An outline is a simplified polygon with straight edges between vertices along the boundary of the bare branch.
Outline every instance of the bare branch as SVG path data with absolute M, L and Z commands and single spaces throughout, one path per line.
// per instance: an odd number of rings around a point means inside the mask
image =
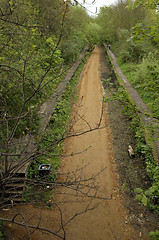
M 108 221 L 108 225 L 110 229 L 113 236 L 114 236 L 115 240 L 121 240 L 124 235 L 126 226 L 126 223 L 125 223 L 123 231 L 120 237 L 119 238 L 117 237 L 116 236 L 112 228 L 111 227 L 109 222 Z
M 63 223 L 64 227 L 68 224 L 73 220 L 79 216 L 89 211 L 92 211 L 98 207 L 102 202 L 103 201 L 101 201 L 97 203 L 95 203 L 91 208 L 90 206 L 93 200 L 91 200 L 85 208 L 84 210 L 75 214 L 64 224 Z M 57 232 L 58 233 L 61 229 L 60 227 Z
M 65 240 L 64 239 L 64 238 L 56 233 L 48 229 L 37 226 L 27 225 L 28 228 L 35 229 L 41 231 L 47 232 L 52 234 L 57 237 L 57 238 Z M 13 223 L 20 226 L 26 227 L 26 224 L 24 223 L 13 221 L 9 219 L 4 218 L 0 218 L 0 220 L 4 222 L 8 222 Z
M 19 215 L 21 216 L 23 220 L 28 233 L 29 240 L 32 240 L 31 237 L 30 231 L 26 221 L 22 213 L 18 212 L 20 213 L 18 213 L 13 217 L 12 222 L 14 222 L 16 217 Z

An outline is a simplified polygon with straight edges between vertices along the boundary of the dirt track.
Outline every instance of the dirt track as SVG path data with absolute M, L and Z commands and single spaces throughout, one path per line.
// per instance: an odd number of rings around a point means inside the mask
M 85 165 L 86 167 L 82 173 L 85 178 L 89 178 L 94 174 L 104 169 L 106 169 L 96 177 L 96 185 L 98 183 L 100 194 L 112 200 L 105 200 L 94 210 L 81 215 L 66 226 L 67 239 L 72 240 L 97 240 L 95 239 L 108 240 L 118 239 L 123 235 L 122 239 L 124 240 L 134 239 L 138 239 L 138 236 L 134 237 L 133 230 L 127 222 L 127 213 L 122 204 L 122 201 L 119 193 L 118 182 L 118 177 L 114 160 L 113 155 L 111 133 L 109 127 L 109 123 L 106 114 L 106 106 L 104 106 L 104 111 L 101 125 L 105 128 L 96 130 L 87 134 L 67 140 L 65 144 L 64 151 L 65 154 L 70 154 L 82 151 L 90 146 L 90 149 L 78 155 L 63 159 L 63 166 L 62 168 L 64 172 L 75 171 Z M 74 133 L 85 131 L 91 127 L 92 128 L 96 127 L 100 120 L 102 109 L 102 104 L 103 92 L 100 77 L 100 49 L 96 47 L 88 61 L 87 65 L 84 71 L 79 88 L 79 100 L 75 108 L 76 112 L 78 108 L 78 114 L 77 121 L 74 127 Z M 88 203 L 88 199 L 81 203 L 78 202 L 79 198 L 77 198 L 75 203 L 64 204 L 63 210 L 65 219 L 68 219 L 75 214 L 86 209 Z M 67 196 L 67 201 L 71 202 L 74 198 Z M 61 195 L 61 201 L 64 201 L 65 195 L 64 199 Z M 72 193 L 68 190 L 67 194 Z
M 64 147 L 64 154 L 73 156 L 63 158 L 61 162 L 61 172 L 74 172 L 73 176 L 80 175 L 82 177 L 77 179 L 87 179 L 91 177 L 102 170 L 100 174 L 96 176 L 91 186 L 99 185 L 98 194 L 99 195 L 108 199 L 102 200 L 101 204 L 96 209 L 96 204 L 100 203 L 100 199 L 93 200 L 93 198 L 81 197 L 81 195 L 71 189 L 57 190 L 53 197 L 61 208 L 64 222 L 67 222 L 70 218 L 89 208 L 91 209 L 85 213 L 81 214 L 68 224 L 65 228 L 67 240 L 112 240 L 116 239 L 129 240 L 133 239 L 138 240 L 140 232 L 135 232 L 131 225 L 130 227 L 128 214 L 123 205 L 122 197 L 119 191 L 119 187 L 118 176 L 114 159 L 114 155 L 112 147 L 112 139 L 109 127 L 109 122 L 106 114 L 108 110 L 104 104 L 104 110 L 100 127 L 105 127 L 86 134 L 66 140 Z M 76 123 L 73 128 L 72 133 L 76 134 L 97 126 L 101 119 L 103 91 L 100 79 L 100 59 L 101 49 L 96 46 L 88 61 L 79 86 L 79 99 L 74 109 L 76 117 Z M 40 226 L 49 229 L 53 231 L 57 230 L 61 220 L 59 212 L 56 207 L 50 210 L 37 208 L 31 206 L 24 206 L 13 209 L 12 214 L 17 211 L 22 212 L 26 219 L 30 219 L 29 224 L 38 225 L 40 213 L 42 219 Z M 15 238 L 11 237 L 7 239 L 25 240 L 29 238 L 23 229 L 10 223 L 9 227 Z M 36 231 L 32 236 L 32 240 L 52 240 L 57 238 L 45 232 L 41 233 Z M 73 155 L 73 153 L 81 152 L 79 155 Z M 92 189 L 88 194 L 93 194 Z M 89 148 L 86 152 L 83 150 Z M 77 169 L 83 169 L 77 172 Z M 60 193 L 64 191 L 64 195 Z M 18 220 L 22 220 L 20 216 Z M 78 115 L 76 113 L 78 109 Z

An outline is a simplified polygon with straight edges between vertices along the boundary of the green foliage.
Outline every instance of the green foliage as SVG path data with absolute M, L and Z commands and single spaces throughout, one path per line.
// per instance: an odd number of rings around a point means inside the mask
M 136 7 L 134 8 L 126 7 L 127 14 L 120 4 L 115 7 L 103 8 L 98 18 L 98 23 L 102 28 L 102 32 L 104 36 L 102 39 L 108 42 L 112 42 L 111 49 L 115 50 L 116 55 L 120 58 L 120 65 L 123 71 L 136 89 L 137 89 L 150 110 L 152 111 L 155 118 L 159 119 L 159 101 L 158 86 L 159 72 L 158 65 L 159 67 L 158 57 L 159 33 L 158 22 L 159 18 L 158 11 L 153 10 L 158 8 L 158 2 L 155 0 L 137 0 L 128 2 Z M 159 170 L 154 161 L 151 147 L 146 144 L 145 137 L 145 131 L 144 126 L 141 125 L 139 119 L 134 117 L 135 115 L 132 118 L 132 127 L 136 137 L 137 142 L 136 153 L 140 154 L 145 158 L 146 170 L 151 182 L 151 186 L 146 190 L 139 188 L 136 189 L 136 199 L 142 203 L 143 205 L 148 207 L 153 211 L 159 212 Z M 159 239 L 159 232 L 158 230 L 149 234 L 149 238 L 154 239 Z M 154 138 L 154 127 L 149 123 L 149 130 L 152 135 L 152 141 Z M 122 101 L 124 99 L 123 94 L 118 98 Z M 129 14 L 130 18 L 127 17 L 128 9 L 130 10 Z M 124 22 L 122 21 L 122 17 L 124 17 Z M 116 17 L 117 21 L 114 21 Z
M 57 49 L 54 54 L 55 44 L 53 38 L 50 37 L 48 38 L 37 36 L 38 37 L 28 36 L 25 40 L 19 41 L 17 37 L 12 39 L 12 44 L 8 45 L 5 49 L 2 49 L 2 65 L 4 65 L 3 70 L 1 75 L 2 79 L 0 89 L 0 95 L 1 99 L 0 101 L 2 118 L 7 117 L 16 118 L 23 108 L 23 114 L 27 113 L 27 117 L 20 120 L 17 129 L 15 137 L 19 137 L 24 130 L 25 133 L 26 129 L 31 129 L 30 122 L 37 123 L 32 119 L 38 119 L 34 109 L 36 109 L 42 101 L 47 98 L 46 93 L 50 95 L 57 85 L 60 79 L 61 78 L 55 78 L 59 71 L 59 67 L 63 61 L 61 57 L 61 52 Z M 8 129 L 2 126 L 3 131 L 4 130 L 3 134 L 6 135 L 6 131 L 8 130 L 8 134 L 10 133 L 14 125 L 16 120 L 10 120 L 8 123 Z M 39 92 L 36 90 L 44 86 L 48 82 L 50 82 L 46 87 Z M 45 77 L 45 79 L 41 80 L 46 73 L 49 68 L 49 71 Z M 32 129 L 36 129 L 36 124 L 34 128 L 32 125 Z M 33 109 L 31 113 L 29 109 Z M 51 81 L 52 78 L 55 81 Z M 28 102 L 28 100 L 31 96 L 31 98 Z
M 47 183 L 44 183 L 39 186 L 27 185 L 25 188 L 25 192 L 23 196 L 23 202 L 31 202 L 36 204 L 37 205 L 42 205 L 47 206 L 48 204 L 50 208 L 51 206 L 51 202 L 50 200 L 52 196 L 53 190 L 50 190 L 50 188 Z M 45 182 L 50 180 L 45 176 L 42 177 L 44 178 L 40 178 Z
M 124 29 L 120 30 L 119 39 L 120 47 L 119 45 L 120 51 L 120 58 L 123 63 L 129 62 L 137 63 L 141 61 L 144 56 L 148 55 L 150 51 L 153 51 L 152 40 L 152 36 L 148 37 L 149 29 L 147 29 L 148 33 L 144 30 L 144 26 L 142 23 L 138 23 L 140 24 L 136 24 L 134 27 L 133 26 L 129 32 L 125 30 Z
M 123 41 L 125 39 L 127 35 L 127 31 L 129 32 L 131 28 L 145 17 L 145 13 L 143 9 L 140 7 L 135 9 L 129 8 L 128 9 L 129 1 L 121 1 L 116 4 L 109 7 L 102 7 L 96 21 L 101 27 L 101 40 L 105 42 L 110 42 L 114 44 L 118 41 L 121 45 L 121 37 L 124 37 Z M 121 33 L 125 31 L 125 36 Z
M 90 23 L 88 27 L 88 37 L 89 43 L 96 44 L 100 44 L 101 42 L 100 35 L 101 37 L 101 28 L 98 24 L 94 23 Z
M 132 116 L 132 128 L 135 134 L 137 145 L 135 151 L 139 154 L 143 156 L 145 160 L 146 168 L 147 173 L 151 181 L 151 185 L 149 189 L 145 190 L 141 189 L 140 188 L 136 189 L 136 200 L 140 201 L 143 205 L 149 207 L 153 211 L 159 212 L 159 177 L 158 166 L 156 166 L 153 156 L 151 146 L 148 145 L 145 140 L 145 131 L 144 127 L 140 122 L 139 118 L 136 118 L 134 113 Z M 158 77 L 158 60 L 151 54 L 149 54 L 148 58 L 144 58 L 140 65 L 130 63 L 128 64 L 120 65 L 123 71 L 127 76 L 128 78 L 139 91 L 141 96 L 146 96 L 145 101 L 150 102 L 156 102 L 155 95 L 158 99 L 157 91 L 158 87 L 157 81 L 155 84 L 155 82 Z M 152 139 L 153 141 L 154 128 L 153 126 L 149 125 L 149 128 L 152 134 Z M 153 111 L 155 116 L 158 117 L 157 111 Z M 153 89 L 150 87 L 150 85 L 153 86 Z M 146 88 L 146 84 L 149 86 Z M 157 110 L 158 106 L 157 104 L 156 108 Z
M 153 231 L 149 233 L 148 237 L 153 240 L 159 240 L 159 230 L 155 230 L 157 231 Z
M 0 106 L 1 110 L 0 115 L 3 120 L 0 123 L 0 137 L 4 142 L 11 133 L 16 123 L 17 127 L 15 128 L 14 137 L 19 137 L 24 135 L 24 134 L 37 132 L 39 121 L 37 113 L 37 109 L 42 102 L 52 93 L 61 79 L 57 77 L 61 70 L 60 68 L 63 61 L 60 51 L 56 49 L 57 37 L 50 33 L 44 36 L 41 31 L 39 15 L 39 6 L 37 3 L 30 1 L 24 1 L 20 5 L 20 2 L 15 0 L 9 2 L 1 1 L 0 6 L 4 16 L 1 21 L 0 33 L 1 43 L 0 47 L 1 55 L 1 63 L 0 67 L 1 73 L 0 98 Z M 7 20 L 6 22 L 5 15 L 7 15 Z M 17 118 L 20 117 L 17 124 Z
M 139 62 L 142 58 L 145 53 L 146 53 L 146 49 L 142 42 L 135 43 L 132 39 L 133 38 L 130 38 L 126 40 L 127 41 L 123 43 L 122 46 L 120 53 L 120 58 L 123 63 L 128 62 Z
M 70 28 L 77 31 L 83 32 L 83 34 L 86 34 L 87 32 L 87 27 L 91 19 L 88 14 L 86 10 L 83 7 L 79 6 L 74 6 L 76 7 L 72 7 L 71 10 L 68 15 L 65 22 L 65 33 L 66 35 L 65 40 L 66 40 L 70 33 Z
M 146 144 L 144 136 L 144 130 L 142 129 L 140 125 L 136 130 L 136 134 L 137 144 L 136 151 L 137 153 L 142 155 L 145 158 L 146 168 L 147 173 L 151 181 L 151 187 L 145 191 L 139 188 L 135 189 L 136 194 L 137 192 L 136 199 L 136 200 L 140 201 L 144 206 L 148 206 L 151 210 L 159 212 L 159 167 L 155 165 L 154 159 L 152 154 L 152 150 L 151 147 Z
M 144 45 L 145 49 L 145 51 L 152 51 L 152 47 L 157 46 L 159 43 L 159 36 L 158 27 L 158 23 L 152 20 L 152 17 L 149 16 L 148 18 L 150 22 L 149 24 L 146 19 L 143 23 L 139 23 L 134 26 L 131 30 L 131 36 L 132 40 L 136 43 L 142 43 Z
M 151 185 L 152 184 L 150 188 L 144 191 L 143 189 L 139 188 L 135 189 L 135 191 L 137 194 L 135 199 L 141 202 L 144 206 L 148 206 L 151 210 L 158 212 L 159 210 L 159 167 L 155 165 L 154 159 L 152 154 L 152 150 L 150 146 L 146 144 L 145 139 L 145 135 L 143 126 L 138 122 L 139 124 L 138 123 L 135 127 L 133 126 L 136 132 L 135 136 L 137 141 L 136 152 L 136 153 L 140 154 L 144 157 L 146 165 L 146 170 L 149 177 L 151 181 Z M 134 126 L 134 122 L 133 120 L 133 124 Z
M 142 62 L 141 63 L 137 65 L 131 64 L 127 64 L 121 65 L 123 71 L 136 89 L 137 89 L 149 108 L 153 113 L 153 116 L 157 118 L 156 121 L 157 124 L 159 116 L 158 99 L 158 67 L 158 60 L 151 52 L 148 57 L 144 58 Z M 140 138 L 138 143 L 137 150 L 137 151 L 144 155 L 145 155 L 148 175 L 149 174 L 150 176 L 154 167 L 152 164 L 155 161 L 152 159 L 152 155 L 149 150 L 149 147 L 145 146 L 145 142 L 143 141 L 139 141 L 141 140 Z M 154 126 L 150 123 L 147 123 L 147 128 L 149 129 L 150 139 L 152 141 L 156 140 L 155 133 L 155 131 L 158 126 Z M 141 136 L 140 129 L 139 131 L 138 129 L 136 134 L 137 138 Z
M 158 207 L 159 199 L 159 183 L 156 181 L 150 188 L 144 191 L 140 188 L 136 188 L 135 191 L 137 195 L 136 195 L 135 199 L 142 203 L 144 206 L 148 206 L 151 210 L 155 211 L 159 211 L 159 205 Z
M 87 27 L 89 23 L 90 19 L 90 18 L 85 10 L 80 6 L 75 6 L 73 7 L 72 7 L 66 18 L 64 23 L 63 34 L 63 38 L 61 43 L 60 48 L 62 52 L 62 55 L 67 65 L 71 64 L 74 60 L 76 60 L 84 46 L 86 45 L 87 41 Z
M 156 1 L 152 0 L 153 1 L 140 0 L 142 1 L 133 1 L 135 2 L 130 1 L 118 2 L 118 4 L 108 7 L 103 7 L 100 12 L 96 20 L 101 28 L 101 35 L 100 37 L 102 41 L 118 46 L 117 51 L 117 55 L 119 51 L 122 62 L 138 62 L 142 60 L 142 58 L 150 52 L 154 52 L 155 49 L 158 50 L 157 48 L 159 43 L 159 34 L 158 21 L 159 19 L 158 12 L 153 10 L 146 12 L 143 6 L 151 2 L 151 3 L 156 4 Z M 136 5 L 136 8 L 130 7 L 132 3 Z M 138 2 L 141 4 L 136 4 Z
M 142 202 L 144 206 L 147 206 L 148 202 L 148 200 L 145 194 L 144 194 L 142 189 L 140 188 L 136 188 L 135 191 L 137 194 L 135 199 Z
M 130 120 L 135 122 L 133 122 L 135 127 L 136 127 L 135 124 L 136 123 L 138 127 L 139 119 L 137 115 L 137 110 L 135 105 L 131 102 L 130 103 L 130 99 L 128 95 L 128 94 L 123 87 L 124 86 L 119 85 L 116 81 L 115 86 L 116 86 L 117 92 L 112 92 L 112 99 L 120 101 L 122 105 L 123 110 L 123 114 Z M 111 82 L 109 83 L 109 87 L 112 87 L 113 86 Z
M 136 1 L 132 1 L 131 3 L 134 8 L 138 7 L 139 6 L 144 6 L 146 10 L 147 9 L 158 9 L 158 1 L 156 0 L 134 0 Z
M 86 41 L 86 37 L 85 34 L 80 31 L 79 31 L 72 29 L 72 32 L 71 30 L 68 38 L 67 41 L 65 41 L 63 42 L 61 47 L 62 55 L 64 59 L 66 64 L 68 65 L 70 64 L 77 59 L 80 53 L 84 46 Z
M 49 31 L 49 32 L 57 37 L 60 35 L 61 26 L 61 22 L 63 17 L 62 13 L 64 12 L 66 7 L 62 2 L 61 0 L 54 0 L 36 1 L 34 0 L 35 3 L 33 4 L 37 3 L 38 14 L 37 15 L 38 20 L 40 27 L 42 24 L 43 28 L 39 30 L 41 31 L 42 29 L 42 33 L 48 34 L 48 29 Z
M 147 57 L 144 57 L 141 63 L 136 67 L 137 66 L 130 68 L 130 67 L 126 69 L 126 67 L 122 66 L 122 68 L 124 72 L 128 77 L 133 85 L 139 92 L 142 98 L 147 105 L 148 107 L 153 113 L 155 118 L 159 119 L 159 107 L 158 109 L 159 103 L 158 87 L 159 69 L 159 60 L 151 53 L 149 53 Z

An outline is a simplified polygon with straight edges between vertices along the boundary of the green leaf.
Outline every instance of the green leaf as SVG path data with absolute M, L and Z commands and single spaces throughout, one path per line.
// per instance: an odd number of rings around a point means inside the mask
M 135 200 L 140 201 L 142 200 L 142 195 L 138 194 L 137 196 L 136 194 Z
M 143 190 L 141 188 L 137 188 L 136 187 L 135 192 L 139 194 L 143 193 Z
M 154 186 L 145 191 L 145 195 L 147 196 L 151 196 L 158 188 L 157 186 Z
M 159 230 L 154 231 L 156 232 L 151 231 L 148 236 L 148 237 L 153 239 L 154 240 L 158 240 L 159 238 Z
M 144 206 L 147 206 L 148 200 L 146 196 L 144 195 L 143 194 L 142 200 L 141 200 Z

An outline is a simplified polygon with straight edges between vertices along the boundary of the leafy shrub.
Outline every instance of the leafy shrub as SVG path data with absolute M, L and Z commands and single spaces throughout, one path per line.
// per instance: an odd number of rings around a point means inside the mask
M 68 65 L 72 63 L 72 62 L 76 60 L 79 55 L 85 44 L 86 40 L 85 34 L 80 31 L 71 30 L 73 31 L 70 31 L 69 39 L 68 37 L 67 41 L 63 42 L 61 46 L 62 55 L 64 59 L 66 64 Z
M 128 61 L 135 62 L 139 62 L 146 53 L 146 49 L 143 43 L 141 42 L 134 42 L 131 37 L 127 39 L 126 42 L 123 43 L 122 48 L 120 52 L 120 58 L 123 63 L 127 62 Z
M 54 37 L 48 37 L 37 35 L 33 36 L 34 31 L 29 33 L 22 40 L 22 35 L 14 36 L 4 49 L 1 49 L 1 63 L 3 67 L 1 69 L 0 100 L 0 107 L 1 109 L 0 116 L 2 120 L 5 116 L 10 119 L 6 121 L 0 122 L 0 127 L 3 131 L 0 132 L 0 138 L 5 138 L 12 131 L 20 112 L 24 117 L 19 119 L 14 138 L 15 137 L 19 137 L 27 132 L 26 129 L 32 130 L 37 130 L 39 120 L 36 113 L 36 110 L 39 106 L 54 90 L 61 78 L 57 77 L 61 70 L 60 68 L 63 61 L 61 57 L 61 52 L 55 48 L 55 41 Z M 2 45 L 8 42 L 7 35 L 3 40 Z
M 132 77 L 132 82 L 135 87 L 139 92 L 141 96 L 151 111 L 153 112 L 154 116 L 155 117 L 159 119 L 159 97 L 158 93 L 159 89 L 159 61 L 152 53 L 148 53 L 150 54 L 146 57 L 142 59 L 144 60 L 139 64 L 137 69 L 135 73 L 133 79 Z
M 155 231 L 153 233 L 153 231 L 149 233 L 148 237 L 152 239 L 153 240 L 159 240 L 159 230 L 157 230 Z
M 158 212 L 159 210 L 159 182 L 158 180 L 154 182 L 150 188 L 144 191 L 144 190 L 140 188 L 136 188 L 135 191 L 137 194 L 135 199 L 141 202 L 144 206 L 148 206 L 151 210 L 156 211 Z M 155 167 L 154 171 L 155 171 L 159 173 L 159 172 Z M 156 177 L 156 175 L 155 173 L 153 177 Z
M 96 44 L 100 44 L 101 42 L 101 37 L 100 39 L 101 33 L 101 28 L 98 24 L 94 23 L 90 23 L 88 27 L 88 39 L 89 43 Z
M 155 211 L 159 211 L 159 167 L 155 165 L 154 159 L 152 154 L 152 150 L 150 146 L 147 145 L 145 141 L 144 132 L 141 127 L 138 127 L 135 136 L 137 140 L 137 144 L 136 151 L 139 155 L 140 154 L 145 158 L 146 168 L 147 173 L 151 181 L 151 185 L 152 184 L 150 188 L 144 191 L 143 189 L 139 188 L 135 189 L 136 194 L 137 192 L 136 199 L 136 200 L 140 201 L 144 206 L 148 206 L 151 210 Z

